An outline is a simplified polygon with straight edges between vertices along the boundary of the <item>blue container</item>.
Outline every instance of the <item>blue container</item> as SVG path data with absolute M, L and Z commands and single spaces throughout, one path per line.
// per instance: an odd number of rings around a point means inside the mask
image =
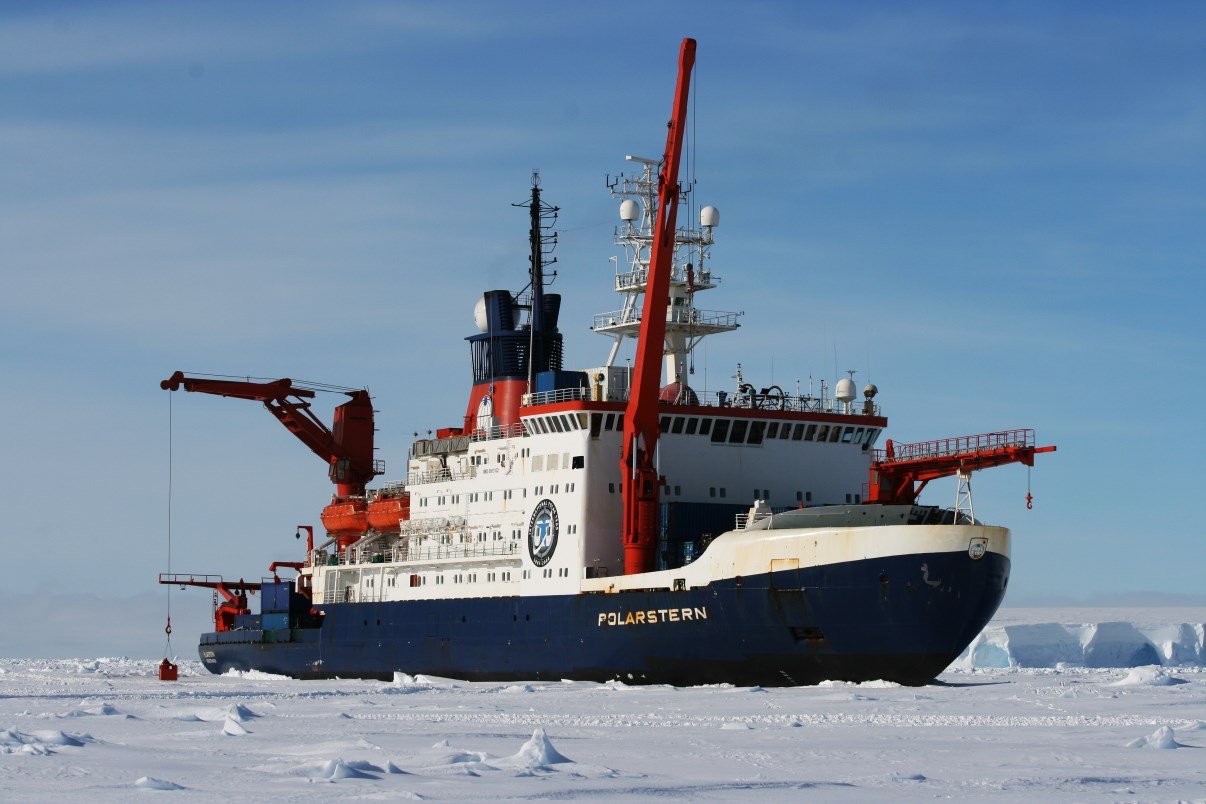
M 290 593 L 293 585 L 289 582 L 275 582 L 267 581 L 262 584 L 261 593 L 261 613 L 266 614 L 271 613 L 288 612 L 290 607 Z
M 261 617 L 262 630 L 267 631 L 289 629 L 289 614 L 285 612 L 283 613 L 266 613 Z
M 256 615 L 249 614 L 245 615 L 236 615 L 234 620 L 236 629 L 257 630 L 261 630 L 261 615 Z

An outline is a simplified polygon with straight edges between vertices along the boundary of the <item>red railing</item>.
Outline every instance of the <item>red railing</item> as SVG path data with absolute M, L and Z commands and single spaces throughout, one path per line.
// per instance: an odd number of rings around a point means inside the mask
M 873 450 L 873 460 L 878 463 L 931 459 L 973 453 L 982 453 L 1000 450 L 1035 447 L 1035 430 L 1027 428 L 964 436 L 907 444 L 892 444 L 891 448 L 877 449 Z

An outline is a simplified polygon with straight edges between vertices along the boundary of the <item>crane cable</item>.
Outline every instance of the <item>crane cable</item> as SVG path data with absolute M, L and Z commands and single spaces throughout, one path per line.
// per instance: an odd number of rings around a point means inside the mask
M 173 394 L 168 394 L 169 407 L 168 424 L 168 461 L 167 484 L 167 572 L 170 577 L 172 565 L 172 540 L 171 536 L 173 483 L 173 432 L 172 401 Z M 172 631 L 171 620 L 171 586 L 170 583 L 167 587 L 167 599 L 166 603 L 167 615 L 166 625 L 164 631 L 166 636 L 165 661 L 169 661 L 172 657 L 171 635 Z

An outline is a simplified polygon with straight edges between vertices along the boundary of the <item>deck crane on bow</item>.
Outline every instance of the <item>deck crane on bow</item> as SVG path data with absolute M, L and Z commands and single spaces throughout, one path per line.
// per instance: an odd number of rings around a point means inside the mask
M 888 439 L 884 450 L 875 450 L 870 471 L 868 503 L 913 504 L 922 490 L 930 480 L 957 475 L 967 475 L 974 471 L 1015 463 L 1033 466 L 1035 455 L 1057 451 L 1055 446 L 1036 447 L 1033 429 L 1017 429 L 999 432 L 899 445 Z M 1029 508 L 1031 498 L 1028 492 L 1027 499 Z
M 623 512 L 622 535 L 625 557 L 625 574 L 643 573 L 653 569 L 658 527 L 660 484 L 655 459 L 659 431 L 658 404 L 666 328 L 665 309 L 668 303 L 670 276 L 675 243 L 679 191 L 678 174 L 682 154 L 691 74 L 695 59 L 696 41 L 686 37 L 680 48 L 678 77 L 664 154 L 659 171 L 657 208 L 640 333 L 637 340 L 632 385 L 625 416 L 621 464 Z

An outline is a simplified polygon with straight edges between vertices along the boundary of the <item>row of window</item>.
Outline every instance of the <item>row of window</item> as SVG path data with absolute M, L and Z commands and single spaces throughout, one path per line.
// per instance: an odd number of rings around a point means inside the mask
M 588 415 L 584 412 L 555 414 L 531 417 L 527 417 L 522 420 L 524 426 L 525 434 L 530 435 L 568 432 L 587 429 L 588 423 Z
M 812 502 L 813 496 L 811 491 L 795 491 L 795 501 L 808 504 Z M 667 485 L 662 486 L 666 496 L 683 496 L 682 487 L 678 485 Z M 727 498 L 727 487 L 709 487 L 709 496 L 713 498 Z M 771 500 L 771 491 L 768 489 L 753 489 L 753 499 Z M 846 494 L 846 503 L 861 502 L 861 494 Z M 614 483 L 608 483 L 608 493 L 617 493 L 618 485 Z
M 880 428 L 796 422 L 785 422 L 739 419 L 665 415 L 660 418 L 659 426 L 662 433 L 709 436 L 713 443 L 744 444 L 756 445 L 772 440 L 784 440 L 855 444 L 869 450 L 879 435 Z M 591 418 L 591 434 L 596 437 L 604 430 L 623 431 L 624 413 L 592 413 Z
M 433 579 L 434 585 L 444 585 L 447 581 L 456 584 L 478 583 L 478 572 L 456 572 L 449 575 L 442 572 L 429 575 L 416 573 L 409 576 L 409 587 L 419 587 L 427 585 L 429 578 Z M 502 571 L 485 573 L 485 582 L 510 582 L 512 578 L 512 571 Z M 370 578 L 365 580 L 365 586 L 371 588 L 375 579 Z M 395 586 L 395 577 L 389 577 L 387 586 Z

